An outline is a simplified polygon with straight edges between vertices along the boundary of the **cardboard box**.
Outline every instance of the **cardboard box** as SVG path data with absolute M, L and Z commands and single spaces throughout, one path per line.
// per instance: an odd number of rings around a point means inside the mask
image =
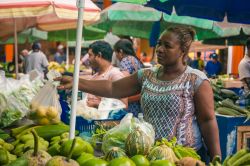
M 241 81 L 239 80 L 224 80 L 222 81 L 223 83 L 224 88 L 241 88 L 243 85 Z

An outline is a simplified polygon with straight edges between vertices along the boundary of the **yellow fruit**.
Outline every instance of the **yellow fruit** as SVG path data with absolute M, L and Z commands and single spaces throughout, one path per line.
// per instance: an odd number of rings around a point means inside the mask
M 49 119 L 45 118 L 39 118 L 41 119 L 37 119 L 37 123 L 41 125 L 46 125 L 50 124 L 50 123 Z
M 43 106 L 39 106 L 37 110 L 36 111 L 38 117 L 45 117 L 47 112 L 47 108 Z
M 52 125 L 53 124 L 57 124 L 61 122 L 61 120 L 57 117 L 55 118 L 50 121 Z
M 57 117 L 58 115 L 58 111 L 55 107 L 51 106 L 47 108 L 49 109 L 47 110 L 46 114 L 49 119 L 53 119 Z

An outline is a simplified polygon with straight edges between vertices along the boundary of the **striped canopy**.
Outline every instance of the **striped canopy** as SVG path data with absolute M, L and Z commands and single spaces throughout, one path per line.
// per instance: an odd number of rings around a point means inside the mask
M 78 15 L 77 0 L 0 0 L 0 21 L 1 25 L 0 30 L 0 36 L 7 36 L 13 34 L 13 22 L 16 21 L 17 29 L 18 32 L 23 30 L 29 27 L 35 26 L 41 30 L 50 31 L 56 30 L 71 29 L 76 27 L 76 24 Z M 90 0 L 85 0 L 84 17 L 84 25 L 90 24 L 98 20 L 100 16 L 100 9 Z

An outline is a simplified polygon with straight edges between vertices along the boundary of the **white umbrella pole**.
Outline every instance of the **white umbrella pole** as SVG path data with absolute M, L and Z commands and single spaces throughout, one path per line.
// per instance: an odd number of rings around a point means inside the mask
M 80 59 L 81 49 L 82 32 L 83 26 L 83 10 L 85 2 L 84 1 L 86 0 L 79 0 L 77 1 L 78 13 L 77 32 L 76 41 L 75 58 L 74 71 L 74 75 L 72 95 L 71 113 L 70 118 L 70 131 L 69 138 L 72 139 L 75 137 L 75 133 L 76 115 L 76 108 L 78 93 L 79 74 Z
M 69 65 L 69 52 L 68 39 L 68 34 L 69 36 L 68 32 L 69 33 L 67 29 L 66 32 L 66 69 L 68 69 Z
M 14 19 L 14 38 L 15 52 L 14 50 L 15 54 L 15 69 L 16 79 L 18 79 L 18 45 L 17 41 L 18 43 L 17 38 L 17 30 L 16 19 Z

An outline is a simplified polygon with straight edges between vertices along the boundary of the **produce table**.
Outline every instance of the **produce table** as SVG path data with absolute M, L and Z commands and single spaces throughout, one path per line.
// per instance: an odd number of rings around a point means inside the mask
M 250 121 L 247 121 L 245 124 L 244 122 L 246 119 L 246 117 L 232 117 L 223 115 L 219 115 L 217 114 L 216 116 L 219 129 L 220 145 L 221 146 L 222 158 L 224 160 L 226 156 L 236 153 L 237 145 L 237 127 L 240 126 L 250 126 Z

